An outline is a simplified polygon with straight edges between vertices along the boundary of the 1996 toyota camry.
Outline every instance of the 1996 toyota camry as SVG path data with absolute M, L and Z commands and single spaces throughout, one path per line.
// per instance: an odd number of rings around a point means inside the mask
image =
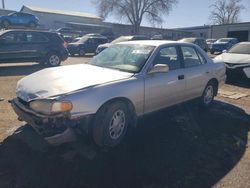
M 115 146 L 121 142 L 125 135 L 128 127 L 135 126 L 137 117 L 164 108 L 195 98 L 199 98 L 202 105 L 206 107 L 210 105 L 213 101 L 214 97 L 217 93 L 219 85 L 225 81 L 225 67 L 223 63 L 214 63 L 198 46 L 186 43 L 170 41 L 132 41 L 117 44 L 105 50 L 92 59 L 89 64 L 84 64 L 51 68 L 45 69 L 25 77 L 18 82 L 16 92 L 17 97 L 11 101 L 13 107 L 20 120 L 26 121 L 30 125 L 51 144 L 56 145 L 66 142 L 74 141 L 79 133 L 88 133 L 99 146 L 111 147 Z

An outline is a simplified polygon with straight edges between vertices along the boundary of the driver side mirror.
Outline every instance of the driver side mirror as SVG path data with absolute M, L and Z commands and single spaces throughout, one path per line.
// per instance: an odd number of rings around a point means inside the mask
M 148 72 L 149 74 L 160 73 L 167 73 L 169 70 L 169 66 L 165 64 L 158 64 L 154 65 L 152 69 Z

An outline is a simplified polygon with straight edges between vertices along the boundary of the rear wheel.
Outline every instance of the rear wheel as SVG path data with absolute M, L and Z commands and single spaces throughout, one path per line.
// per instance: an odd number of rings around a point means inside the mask
M 211 106 L 212 102 L 213 104 L 214 98 L 215 97 L 217 90 L 216 92 L 217 88 L 214 83 L 210 81 L 210 83 L 209 81 L 203 92 L 203 94 L 201 98 L 201 106 L 203 107 L 207 107 Z
M 102 107 L 101 108 L 97 113 L 94 121 L 93 128 L 93 138 L 96 144 L 102 147 L 114 147 L 116 146 L 122 141 L 126 134 L 127 130 L 132 118 L 132 115 L 128 108 L 126 104 L 120 101 L 119 101 L 108 104 L 107 104 Z
M 55 67 L 55 66 L 59 66 L 61 63 L 61 58 L 60 57 L 57 53 L 53 52 L 55 53 L 50 53 L 48 54 L 46 62 L 48 66 Z
M 30 22 L 29 25 L 31 28 L 35 28 L 36 27 L 36 23 L 32 22 Z

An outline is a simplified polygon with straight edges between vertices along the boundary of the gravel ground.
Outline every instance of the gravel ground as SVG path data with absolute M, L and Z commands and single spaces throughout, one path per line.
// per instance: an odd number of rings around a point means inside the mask
M 195 102 L 191 102 L 152 114 L 139 121 L 138 126 L 135 130 L 131 131 L 127 138 L 120 146 L 109 152 L 100 150 L 92 144 L 81 140 L 80 144 L 62 146 L 54 148 L 49 147 L 27 124 L 18 121 L 16 116 L 7 101 L 15 95 L 15 87 L 18 80 L 24 76 L 41 69 L 38 64 L 0 64 L 0 71 L 0 176 L 0 187 L 30 187 L 34 188 L 55 187 L 67 188 L 72 187 L 142 187 L 146 188 L 157 187 L 213 187 L 250 187 L 250 151 L 248 147 L 250 135 L 249 131 L 250 123 L 250 83 L 244 82 L 229 83 L 223 86 L 220 90 L 243 93 L 249 96 L 237 100 L 218 96 L 213 107 L 207 111 L 200 111 Z M 91 57 L 84 58 L 74 57 L 68 59 L 63 65 L 86 63 Z

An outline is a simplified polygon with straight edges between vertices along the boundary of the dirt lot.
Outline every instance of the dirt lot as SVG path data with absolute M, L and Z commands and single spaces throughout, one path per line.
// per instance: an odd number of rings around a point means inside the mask
M 62 188 L 95 187 L 134 187 L 138 188 L 169 187 L 193 187 L 250 187 L 250 153 L 248 146 L 250 135 L 249 131 L 250 125 L 250 83 L 239 81 L 227 84 L 221 89 L 222 93 L 228 92 L 246 94 L 243 98 L 236 100 L 221 96 L 217 97 L 214 105 L 209 111 L 200 111 L 195 102 L 191 102 L 181 105 L 150 115 L 139 121 L 138 126 L 135 130 L 131 130 L 126 140 L 118 147 L 111 151 L 103 151 L 97 148 L 93 144 L 82 141 L 78 144 L 66 145 L 54 148 L 49 147 L 29 126 L 17 121 L 16 117 L 7 101 L 15 95 L 15 87 L 18 80 L 24 76 L 42 68 L 36 64 L 15 64 L 9 65 L 3 63 L 0 67 L 0 97 L 3 99 L 0 103 L 0 188 L 37 188 L 58 187 Z M 67 60 L 63 65 L 83 63 L 90 59 L 75 57 Z

